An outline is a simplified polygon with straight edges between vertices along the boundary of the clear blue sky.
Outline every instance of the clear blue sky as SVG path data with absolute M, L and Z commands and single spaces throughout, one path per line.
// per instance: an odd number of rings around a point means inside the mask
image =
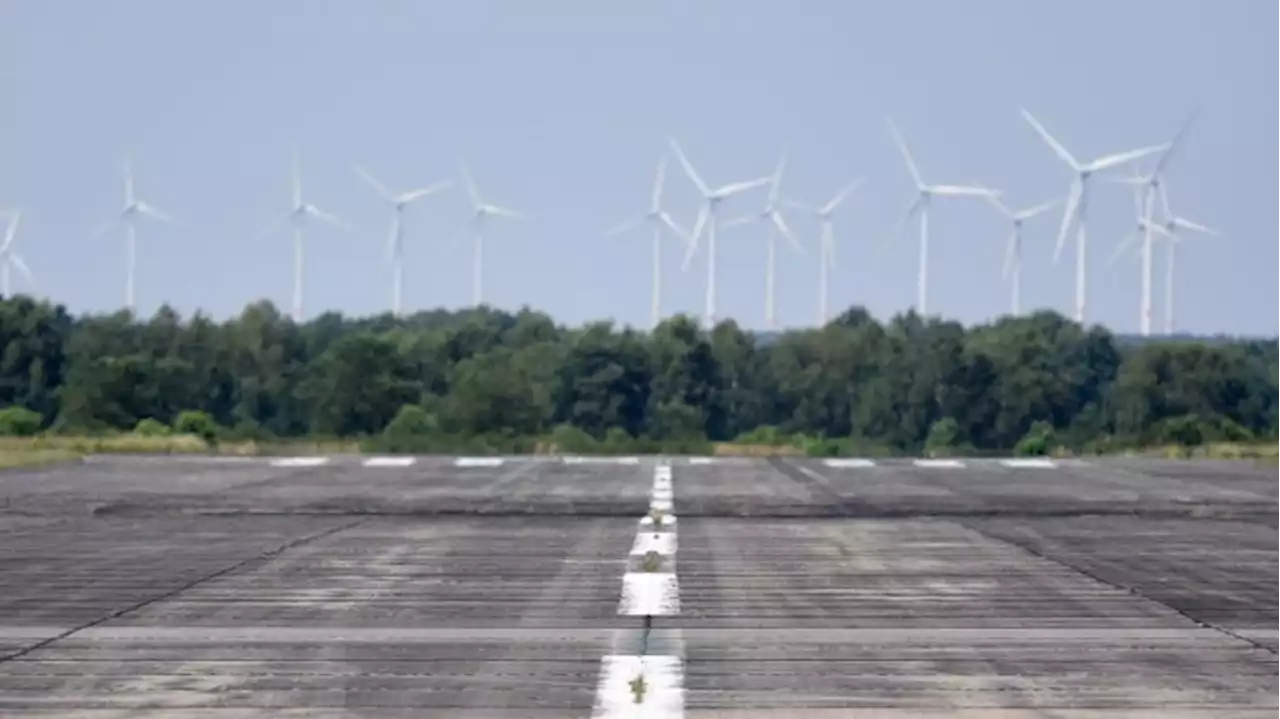
M 913 229 L 882 253 L 879 246 L 913 194 L 909 177 L 886 131 L 885 116 L 896 117 L 928 182 L 987 182 L 1020 207 L 1065 194 L 1070 174 L 1016 113 L 1024 104 L 1081 159 L 1168 140 L 1196 104 L 1203 111 L 1168 175 L 1175 212 L 1222 230 L 1224 238 L 1195 238 L 1179 254 L 1178 325 L 1188 331 L 1274 334 L 1277 329 L 1277 8 L 1275 2 L 1147 0 L 1028 3 L 1013 0 L 776 3 L 715 1 L 599 2 L 300 0 L 214 2 L 15 0 L 0 7 L 0 207 L 19 205 L 27 211 L 19 246 L 46 294 L 76 311 L 114 309 L 124 302 L 124 241 L 121 232 L 91 240 L 92 229 L 121 208 L 121 160 L 133 154 L 141 197 L 187 223 L 181 229 L 145 222 L 140 233 L 138 309 L 148 315 L 162 303 L 224 317 L 262 296 L 288 309 L 292 244 L 284 233 L 254 243 L 254 235 L 287 207 L 290 152 L 301 149 L 307 199 L 358 226 L 354 235 L 318 228 L 308 233 L 307 311 L 379 312 L 389 304 L 383 249 L 389 210 L 353 176 L 351 162 L 362 162 L 395 188 L 409 188 L 455 175 L 459 157 L 468 157 L 482 192 L 493 202 L 534 215 L 535 222 L 495 224 L 487 246 L 486 299 L 501 307 L 535 306 L 568 323 L 603 317 L 644 325 L 649 307 L 648 236 L 601 239 L 604 228 L 645 209 L 655 163 L 673 134 L 711 184 L 765 175 L 785 149 L 790 159 L 784 194 L 817 201 L 859 175 L 868 182 L 838 219 L 833 306 L 861 303 L 883 318 L 912 304 L 917 254 Z M 985 203 L 939 202 L 931 218 L 931 310 L 972 323 L 991 318 L 1009 306 L 999 272 L 1007 226 Z M 408 309 L 464 305 L 469 298 L 469 253 L 441 249 L 465 217 L 463 194 L 457 191 L 409 211 L 405 300 Z M 1130 194 L 1098 183 L 1091 217 L 1090 318 L 1125 332 L 1137 329 L 1139 265 L 1106 265 L 1114 245 L 1132 227 Z M 721 235 L 720 312 L 751 328 L 763 324 L 764 231 L 745 229 Z M 1057 214 L 1028 227 L 1024 303 L 1070 313 L 1073 256 L 1051 265 Z M 816 227 L 795 216 L 809 254 L 780 253 L 779 317 L 788 326 L 812 324 L 816 309 Z M 667 259 L 667 310 L 699 312 L 704 278 L 699 261 L 683 276 L 674 243 Z M 689 226 L 698 201 L 686 177 L 670 175 L 668 205 Z M 736 200 L 726 215 L 758 208 L 762 195 Z

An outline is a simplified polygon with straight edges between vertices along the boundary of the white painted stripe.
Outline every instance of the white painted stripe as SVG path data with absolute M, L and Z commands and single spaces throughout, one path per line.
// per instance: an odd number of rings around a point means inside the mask
M 923 468 L 960 468 L 965 466 L 963 461 L 956 459 L 917 459 L 912 461 L 915 466 Z
M 662 518 L 662 526 L 675 525 L 677 522 L 677 516 L 670 514 L 664 514 Z M 654 525 L 654 520 L 652 516 L 646 515 L 639 520 L 639 524 L 646 527 Z
M 1057 467 L 1057 463 L 1051 459 L 1043 458 L 1011 458 L 999 460 L 1002 465 L 1012 468 L 1053 468 Z
M 624 574 L 622 595 L 618 610 L 619 614 L 631 616 L 668 616 L 678 614 L 680 609 L 678 583 L 675 573 L 628 572 Z
M 673 497 L 673 490 L 668 486 L 664 488 L 655 487 L 652 492 L 652 499 L 668 501 L 672 501 Z
M 460 457 L 455 459 L 454 466 L 461 467 L 497 467 L 503 465 L 505 460 L 500 457 Z
M 661 655 L 606 655 L 602 659 L 596 696 L 591 719 L 674 719 L 683 716 L 684 706 L 683 665 L 680 657 Z M 645 691 L 638 704 L 631 683 L 640 675 L 644 678 Z
M 639 458 L 634 456 L 616 457 L 593 457 L 570 455 L 562 456 L 562 462 L 568 464 L 604 464 L 627 465 L 635 465 L 639 464 Z
M 324 465 L 329 462 L 329 457 L 290 457 L 286 458 L 273 459 L 270 464 L 279 467 L 311 467 Z
M 714 464 L 718 459 L 711 457 L 690 457 L 688 462 L 692 465 L 707 465 Z
M 673 510 L 673 503 L 671 499 L 660 499 L 656 498 L 650 501 L 650 511 L 669 512 Z
M 672 475 L 672 471 L 670 465 L 660 465 L 655 468 L 655 479 L 660 478 L 671 479 Z
M 828 458 L 823 461 L 824 466 L 835 468 L 868 468 L 877 466 L 874 460 L 862 458 Z
M 371 457 L 363 460 L 363 466 L 368 467 L 405 467 L 412 466 L 416 461 L 416 457 Z
M 675 555 L 677 548 L 676 533 L 668 531 L 641 531 L 635 538 L 630 552 L 631 556 L 642 556 L 652 551 L 664 556 Z
M 655 477 L 654 482 L 654 488 L 657 489 L 661 488 L 670 489 L 672 485 L 672 479 L 668 476 L 666 477 Z

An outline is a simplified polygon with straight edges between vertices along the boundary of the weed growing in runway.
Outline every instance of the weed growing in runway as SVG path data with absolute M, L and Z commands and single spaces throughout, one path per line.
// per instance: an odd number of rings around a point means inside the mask
M 665 514 L 659 510 L 651 510 L 649 514 L 655 528 L 659 528 L 663 526 L 665 519 Z
M 642 672 L 629 682 L 630 691 L 633 695 L 634 703 L 638 704 L 642 703 L 647 689 L 647 682 Z
M 661 568 L 663 559 L 661 555 L 656 551 L 650 550 L 645 554 L 642 566 L 643 571 L 648 572 L 656 572 Z

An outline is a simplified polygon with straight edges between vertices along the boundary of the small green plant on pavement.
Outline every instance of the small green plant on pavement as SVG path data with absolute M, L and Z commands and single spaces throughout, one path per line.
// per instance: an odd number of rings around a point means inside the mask
M 647 687 L 647 683 L 643 673 L 636 675 L 629 683 L 630 690 L 633 696 L 634 703 L 638 704 L 643 702 Z

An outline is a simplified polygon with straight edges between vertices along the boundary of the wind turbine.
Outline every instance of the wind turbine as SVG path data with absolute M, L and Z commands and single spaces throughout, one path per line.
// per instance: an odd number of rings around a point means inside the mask
M 917 189 L 917 195 L 896 225 L 892 236 L 896 236 L 902 227 L 909 222 L 918 214 L 920 219 L 920 248 L 916 311 L 922 315 L 927 314 L 928 229 L 928 212 L 934 196 L 972 197 L 987 198 L 1000 194 L 985 187 L 954 185 L 930 185 L 925 183 L 907 147 L 906 143 L 894 122 L 889 118 L 888 123 L 889 129 L 905 161 Z
M 843 188 L 825 204 L 819 207 L 815 207 L 791 200 L 783 200 L 783 204 L 814 214 L 820 225 L 819 272 L 819 305 L 818 312 L 819 326 L 825 326 L 828 320 L 829 273 L 835 264 L 835 250 L 832 214 L 845 199 L 863 183 L 863 179 L 858 179 Z
M 1054 253 L 1055 264 L 1059 259 L 1072 221 L 1077 223 L 1077 244 L 1074 318 L 1076 322 L 1084 323 L 1086 304 L 1086 238 L 1085 223 L 1088 200 L 1088 180 L 1094 173 L 1118 167 L 1146 156 L 1168 149 L 1168 144 L 1147 147 L 1110 154 L 1086 163 L 1079 162 L 1024 108 L 1019 108 L 1023 117 L 1075 175 L 1072 181 Z
M 473 226 L 472 304 L 476 307 L 480 306 L 482 299 L 483 232 L 487 220 L 491 217 L 505 217 L 510 219 L 523 220 L 528 219 L 525 215 L 483 201 L 480 197 L 466 163 L 460 164 L 460 171 L 472 205 L 471 219 Z
M 661 239 L 666 226 L 687 244 L 691 242 L 690 235 L 674 221 L 670 215 L 661 208 L 661 197 L 664 184 L 667 158 L 663 156 L 658 163 L 649 211 L 644 214 L 616 225 L 605 232 L 604 237 L 610 237 L 629 232 L 647 223 L 651 226 L 652 238 L 652 276 L 651 321 L 653 328 L 659 324 L 661 316 L 660 294 L 661 290 Z
M 1174 283 L 1176 248 L 1183 240 L 1182 232 L 1188 230 L 1211 236 L 1221 236 L 1220 232 L 1185 218 L 1173 215 L 1169 210 L 1166 188 L 1163 184 L 1158 187 L 1164 218 L 1157 222 L 1148 221 L 1141 213 L 1138 218 L 1138 228 L 1132 232 L 1120 243 L 1112 257 L 1112 262 L 1129 247 L 1139 237 L 1145 238 L 1157 234 L 1168 240 L 1166 255 L 1164 296 L 1165 312 L 1164 334 L 1169 335 L 1173 334 L 1174 326 Z
M 716 303 L 716 288 L 715 284 L 717 209 L 724 200 L 769 183 L 771 178 L 767 177 L 727 184 L 715 189 L 710 188 L 705 184 L 674 139 L 670 137 L 669 142 L 685 172 L 703 197 L 703 204 L 699 212 L 682 268 L 686 270 L 696 250 L 699 238 L 704 228 L 708 230 L 707 251 L 707 279 L 705 291 L 704 323 L 708 329 L 714 326 Z
M 111 229 L 117 223 L 124 224 L 127 234 L 127 252 L 126 309 L 130 311 L 134 310 L 137 245 L 137 216 L 144 215 L 176 225 L 178 221 L 149 204 L 136 198 L 131 162 L 125 161 L 123 172 L 125 191 L 125 205 L 117 217 L 102 224 L 94 232 L 92 236 L 96 237 Z
M 365 169 L 355 164 L 354 169 L 358 176 L 392 206 L 393 212 L 387 247 L 388 258 L 392 264 L 392 289 L 391 312 L 398 317 L 401 313 L 401 302 L 403 271 L 403 212 L 411 204 L 448 188 L 453 184 L 451 180 L 444 180 L 422 188 L 399 193 L 394 193 Z
M 9 218 L 8 226 L 4 237 L 3 244 L 0 244 L 0 297 L 11 298 L 10 275 L 11 267 L 15 267 L 27 278 L 28 282 L 34 285 L 35 281 L 34 275 L 16 251 L 14 244 L 17 230 L 21 215 L 21 209 L 15 209 L 1 214 L 7 214 Z
M 260 233 L 256 239 L 261 239 L 273 233 L 286 223 L 292 224 L 294 247 L 294 278 L 292 315 L 295 322 L 301 323 L 303 319 L 303 229 L 308 217 L 319 219 L 339 229 L 350 231 L 351 227 L 338 218 L 303 200 L 299 157 L 295 151 L 293 158 L 291 208 Z
M 1153 248 L 1154 208 L 1157 192 L 1163 192 L 1165 185 L 1165 173 L 1170 160 L 1185 134 L 1195 119 L 1197 112 L 1193 111 L 1168 145 L 1168 149 L 1160 155 L 1152 172 L 1144 176 L 1135 171 L 1133 176 L 1125 178 L 1114 178 L 1112 182 L 1133 185 L 1137 194 L 1138 212 L 1142 221 L 1139 228 L 1143 236 L 1141 255 L 1142 263 L 1140 318 L 1140 332 L 1142 336 L 1150 336 L 1153 308 L 1152 296 Z
M 765 301 L 765 321 L 766 329 L 774 329 L 776 325 L 775 290 L 777 233 L 784 235 L 798 253 L 803 254 L 804 250 L 785 222 L 778 208 L 781 176 L 786 164 L 785 155 L 780 160 L 770 180 L 770 187 L 765 206 L 758 214 L 746 216 L 727 222 L 722 229 L 727 229 L 753 222 L 763 223 L 768 229 L 767 246 Z
M 1012 223 L 1012 230 L 1007 242 L 1004 263 L 1002 271 L 1002 278 L 1011 280 L 1011 310 L 1013 316 L 1019 316 L 1021 309 L 1021 273 L 1022 231 L 1024 222 L 1062 203 L 1062 200 L 1053 200 L 1019 211 L 1015 211 L 1007 207 L 998 197 L 992 196 L 989 201 Z

